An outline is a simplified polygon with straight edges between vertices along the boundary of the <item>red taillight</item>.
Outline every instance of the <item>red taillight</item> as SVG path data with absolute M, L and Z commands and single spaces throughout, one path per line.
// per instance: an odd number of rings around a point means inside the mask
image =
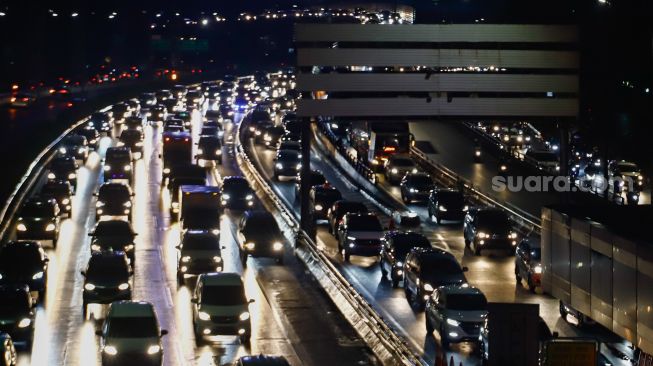
M 396 148 L 394 147 L 384 147 L 383 151 L 386 152 L 395 152 L 396 150 Z
M 16 101 L 16 98 L 14 97 L 13 96 L 10 100 L 12 103 Z
M 26 98 L 22 98 L 22 101 L 27 102 L 29 99 L 25 97 Z
M 18 90 L 19 86 L 17 84 L 13 84 L 12 86 L 12 90 Z
M 170 139 L 171 138 L 167 137 L 165 139 L 166 142 L 170 141 Z
M 187 142 L 190 140 L 187 138 L 185 138 L 184 141 Z
M 73 106 L 73 103 L 69 102 L 65 105 L 70 108 L 71 107 Z

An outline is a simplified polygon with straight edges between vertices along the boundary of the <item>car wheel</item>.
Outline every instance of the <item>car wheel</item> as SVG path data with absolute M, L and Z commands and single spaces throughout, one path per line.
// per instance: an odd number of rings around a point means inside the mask
M 206 342 L 202 334 L 201 334 L 196 330 L 194 331 L 195 335 L 195 342 L 197 347 L 203 346 Z
M 450 344 L 449 340 L 448 339 L 444 330 L 444 326 L 443 325 L 440 327 L 439 334 L 440 332 L 441 344 L 442 348 L 447 349 L 449 348 Z
M 474 248 L 474 253 L 476 256 L 480 256 L 481 254 L 481 247 L 479 247 L 475 245 Z
M 392 283 L 392 287 L 394 288 L 398 288 L 399 284 L 399 279 L 395 278 L 391 278 Z
M 284 260 L 283 257 L 280 257 L 276 258 L 276 263 L 280 265 L 283 265 L 284 264 Z
M 247 254 L 241 254 L 241 263 L 244 269 L 245 268 L 247 267 L 247 256 L 248 258 Z
M 241 344 L 242 344 L 246 347 L 249 347 L 251 342 L 251 336 L 248 334 L 244 334 L 246 335 L 242 335 L 239 337 Z
M 521 277 L 519 273 L 519 271 L 516 267 L 515 269 L 515 277 L 517 285 L 521 284 Z
M 438 225 L 440 225 L 442 220 L 441 219 L 439 216 L 435 215 L 435 220 Z
M 527 281 L 528 288 L 530 292 L 535 293 L 536 287 L 533 282 L 532 279 L 532 278 L 529 274 Z
M 385 270 L 384 263 L 383 259 L 382 259 L 378 261 L 380 268 L 380 269 L 382 276 L 383 281 L 387 276 L 387 271 Z
M 183 286 L 184 284 L 184 275 L 180 272 L 178 270 L 177 275 L 177 283 L 179 287 Z
M 344 261 L 346 262 L 350 262 L 350 258 L 351 254 L 347 253 L 349 252 L 344 251 Z
M 465 236 L 464 241 L 464 243 L 466 247 L 469 247 L 471 243 L 470 242 Z
M 411 301 L 411 293 L 407 284 L 407 280 L 405 278 L 403 282 L 404 291 L 406 298 L 410 304 Z
M 82 307 L 82 309 L 83 319 L 86 320 L 88 313 L 87 306 L 89 305 L 85 302 L 83 302 Z
M 426 316 L 425 319 L 425 323 L 426 331 L 427 335 L 431 335 L 434 331 L 434 329 L 429 319 L 428 320 L 428 316 Z

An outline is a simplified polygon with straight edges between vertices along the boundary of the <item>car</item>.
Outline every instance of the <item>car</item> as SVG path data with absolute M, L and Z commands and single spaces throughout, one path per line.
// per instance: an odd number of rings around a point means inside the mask
M 290 150 L 297 151 L 300 155 L 301 158 L 301 143 L 296 141 L 282 141 L 284 142 L 279 142 L 277 146 L 277 150 Z
M 275 259 L 277 263 L 282 264 L 284 256 L 284 243 L 285 239 L 275 219 L 272 214 L 266 211 L 247 211 L 241 220 L 239 226 L 238 238 L 241 262 L 245 267 L 248 256 L 257 257 L 271 257 Z
M 197 154 L 195 156 L 196 160 L 211 161 L 217 161 L 218 164 L 222 164 L 222 143 L 221 139 L 215 136 L 211 136 L 201 135 L 198 142 Z
M 162 104 L 165 108 L 167 113 L 172 113 L 177 109 L 179 105 L 179 101 L 176 98 L 172 97 L 161 101 L 161 106 Z
M 108 133 L 114 128 L 113 120 L 109 112 L 94 112 L 89 118 L 89 123 L 91 124 L 101 132 Z
M 468 269 L 460 265 L 452 254 L 444 250 L 432 248 L 428 249 L 422 248 L 413 248 L 406 257 L 404 264 L 404 273 L 403 286 L 406 297 L 410 304 L 416 308 L 421 309 L 435 288 L 447 285 L 461 285 L 467 283 L 464 273 Z
M 309 179 L 309 187 L 317 185 L 322 185 L 327 183 L 327 181 L 323 174 L 319 171 L 311 168 Z M 295 182 L 295 198 L 298 199 L 300 195 L 301 185 L 301 169 L 297 174 Z
M 427 205 L 428 217 L 440 224 L 443 220 L 462 221 L 469 209 L 464 196 L 462 192 L 451 189 L 434 189 L 430 194 L 428 200 Z
M 143 149 L 144 139 L 143 132 L 138 130 L 130 129 L 126 129 L 120 134 L 119 141 L 117 145 L 118 147 L 124 146 L 129 148 L 133 156 L 139 159 L 143 157 Z
M 181 98 L 185 96 L 188 90 L 186 86 L 182 85 L 174 85 L 172 88 L 172 92 L 176 97 Z
M 218 109 L 223 119 L 229 119 L 233 117 L 234 113 L 232 106 L 229 104 L 221 104 Z
M 120 220 L 102 220 L 97 222 L 93 230 L 88 234 L 91 238 L 91 243 L 90 247 L 91 253 L 95 252 L 110 251 L 121 251 L 125 253 L 130 261 L 130 264 L 134 265 L 134 258 L 135 246 L 134 239 L 138 234 L 133 231 L 132 227 L 128 221 Z
M 104 216 L 126 216 L 131 222 L 132 214 L 133 198 L 134 194 L 131 189 L 130 186 L 124 183 L 112 181 L 112 182 L 103 183 L 100 187 L 97 194 L 96 209 L 96 221 L 98 221 Z
M 69 182 L 65 180 L 53 180 L 51 181 L 47 181 L 42 187 L 39 196 L 46 199 L 54 199 L 57 203 L 61 214 L 65 214 L 68 218 L 72 216 L 72 203 L 73 189 Z
M 101 329 L 95 332 L 100 336 L 100 345 L 101 361 L 103 366 L 132 364 L 136 359 L 139 365 L 162 365 L 164 351 L 161 338 L 167 334 L 167 330 L 160 328 L 156 312 L 151 303 L 140 301 L 130 301 L 125 300 L 111 303 Z
M 385 164 L 385 177 L 387 181 L 391 184 L 395 184 L 399 183 L 406 173 L 416 173 L 419 171 L 417 166 L 415 162 L 408 156 L 404 155 L 394 155 L 389 157 Z
M 69 182 L 73 188 L 73 191 L 76 190 L 77 182 L 77 170 L 79 167 L 74 157 L 70 156 L 59 156 L 52 159 L 48 166 L 48 170 L 47 179 L 52 181 L 57 180 L 65 180 Z
M 60 228 L 60 210 L 56 200 L 35 197 L 29 199 L 24 202 L 19 211 L 16 226 L 16 236 L 17 240 L 51 240 L 55 249 L 58 240 Z
M 221 203 L 224 208 L 245 210 L 254 206 L 254 192 L 245 178 L 241 176 L 228 176 L 223 179 L 223 182 L 221 196 Z
M 182 238 L 180 243 L 176 248 L 178 251 L 177 280 L 179 285 L 184 285 L 185 275 L 199 275 L 203 273 L 216 272 L 221 272 L 223 268 L 223 262 L 221 254 L 220 237 L 217 235 L 207 230 L 188 230 L 182 234 Z
M 526 152 L 525 157 L 526 160 L 531 162 L 539 169 L 544 171 L 548 173 L 555 173 L 559 172 L 560 168 L 559 157 L 555 152 L 547 150 L 537 150 L 531 148 Z
M 0 332 L 0 355 L 3 355 L 0 359 L 0 366 L 15 366 L 17 363 L 17 355 L 16 351 L 15 346 L 11 337 L 8 333 Z
M 279 150 L 276 155 L 274 169 L 274 180 L 289 179 L 296 179 L 298 173 L 301 169 L 301 155 L 297 151 L 293 150 Z
M 133 180 L 133 158 L 130 149 L 125 146 L 120 147 L 111 147 L 107 148 L 104 161 L 104 181 L 108 181 L 116 179 L 126 180 L 131 184 Z
M 236 361 L 235 366 L 290 366 L 287 360 L 282 356 L 273 356 L 260 354 L 258 355 L 254 355 L 242 356 Z
M 71 156 L 77 160 L 81 161 L 85 163 L 88 157 L 89 153 L 89 149 L 87 140 L 85 136 L 78 134 L 74 133 L 66 136 L 60 142 L 58 150 L 59 154 L 64 155 Z
M 343 216 L 342 222 L 337 230 L 338 246 L 339 252 L 342 253 L 345 261 L 349 262 L 351 254 L 355 255 L 371 257 L 377 257 L 381 254 L 382 240 L 384 236 L 384 230 L 378 218 L 375 214 L 367 213 L 363 214 L 357 213 L 348 213 Z
M 301 134 L 290 131 L 286 131 L 280 140 L 281 142 L 288 141 L 292 141 L 296 142 L 301 143 Z
M 251 123 L 253 124 L 257 124 L 264 121 L 270 121 L 272 120 L 268 108 L 263 106 L 256 106 L 249 115 L 248 117 Z
M 249 304 L 254 301 L 246 299 L 243 281 L 238 273 L 204 273 L 198 277 L 191 301 L 192 307 L 193 325 L 196 343 L 200 345 L 204 343 L 205 337 L 216 335 L 237 335 L 241 342 L 246 345 L 250 344 L 251 331 L 251 323 L 249 309 Z
M 432 334 L 436 328 L 440 335 L 442 347 L 446 349 L 453 342 L 472 341 L 477 342 L 488 315 L 488 306 L 486 297 L 478 288 L 464 284 L 442 286 L 435 289 L 427 301 L 425 308 L 425 321 L 427 334 Z
M 328 183 L 312 186 L 309 192 L 310 205 L 311 212 L 314 220 L 327 220 L 328 218 L 327 214 L 328 208 L 332 206 L 334 202 L 342 199 L 342 195 L 336 188 Z
M 131 115 L 131 108 L 125 103 L 119 103 L 112 106 L 111 110 L 113 114 L 114 121 L 117 123 L 123 123 L 125 119 Z
M 192 115 L 190 112 L 186 111 L 178 111 L 173 114 L 173 118 L 179 120 L 183 121 L 183 124 L 185 128 L 190 129 L 192 125 Z
M 269 126 L 264 130 L 263 135 L 263 143 L 265 147 L 272 149 L 277 148 L 281 138 L 285 133 L 285 129 L 281 126 Z
M 480 255 L 483 249 L 494 249 L 503 250 L 512 254 L 517 244 L 517 233 L 512 230 L 509 217 L 506 212 L 498 208 L 486 207 L 469 209 L 463 221 L 463 232 L 465 244 L 472 249 L 475 255 Z
M 339 227 L 342 222 L 343 216 L 348 213 L 357 213 L 364 214 L 368 213 L 368 209 L 362 202 L 343 200 L 336 200 L 327 211 L 327 219 L 329 223 L 329 232 L 333 234 L 337 233 Z
M 9 335 L 14 343 L 19 343 L 23 344 L 25 349 L 30 350 L 33 340 L 35 313 L 34 308 L 35 304 L 27 286 L 8 286 L 0 285 L 0 319 L 3 319 L 0 323 L 0 333 L 5 333 Z
M 81 275 L 84 277 L 82 310 L 83 318 L 86 319 L 89 304 L 109 304 L 115 301 L 124 300 L 131 300 L 132 296 L 132 288 L 131 279 L 133 272 L 129 265 L 128 260 L 124 252 L 120 251 L 105 251 L 103 252 L 94 252 L 89 259 L 86 269 L 81 271 Z
M 215 126 L 202 126 L 201 130 L 199 134 L 201 136 L 211 136 L 222 139 L 221 138 L 220 133 L 223 132 L 221 129 Z
M 254 137 L 254 142 L 257 144 L 264 144 L 264 132 L 269 128 L 273 127 L 274 123 L 268 120 L 264 120 L 249 125 L 248 131 L 250 137 Z
M 137 113 L 140 109 L 141 106 L 139 101 L 137 98 L 133 98 L 126 101 L 125 102 L 129 107 L 133 113 Z
M 166 120 L 167 112 L 167 108 L 163 105 L 158 105 L 151 107 L 149 112 L 148 119 L 149 122 L 162 122 Z
M 143 129 L 143 120 L 141 117 L 137 116 L 133 116 L 126 118 L 124 123 L 126 130 L 133 130 L 142 131 Z
M 88 145 L 90 149 L 97 149 L 99 143 L 100 137 L 98 130 L 94 127 L 88 124 L 81 126 L 77 129 L 75 131 L 76 134 L 83 136 L 86 138 Z
M 187 92 L 186 97 L 186 103 L 190 106 L 198 106 L 202 104 L 203 104 L 204 100 L 203 95 L 200 91 L 196 90 L 192 90 Z
M 235 110 L 242 113 L 242 112 L 246 111 L 249 106 L 249 102 L 247 98 L 245 96 L 241 95 L 237 95 L 234 100 L 233 105 L 235 108 Z
M 0 250 L 0 284 L 19 286 L 27 285 L 31 293 L 37 293 L 39 302 L 44 302 L 47 285 L 47 270 L 49 260 L 42 247 L 38 242 L 26 241 L 13 241 L 5 244 Z
M 158 91 L 156 91 L 155 94 L 157 101 L 164 101 L 168 99 L 173 98 L 173 94 L 170 90 L 164 89 Z
M 215 109 L 210 109 L 205 112 L 204 119 L 204 121 L 214 121 L 219 122 L 223 119 L 220 111 Z
M 623 186 L 619 187 L 623 190 L 627 190 L 631 189 L 629 180 L 632 181 L 632 189 L 637 192 L 641 191 L 644 185 L 644 178 L 640 169 L 637 164 L 629 161 L 622 160 L 620 161 L 613 161 L 608 164 L 608 176 L 612 179 L 620 179 L 625 183 L 619 183 Z
M 388 231 L 385 235 L 382 241 L 381 253 L 379 263 L 383 279 L 389 278 L 393 288 L 397 288 L 399 284 L 403 279 L 403 267 L 407 254 L 414 248 L 423 248 L 428 249 L 432 247 L 428 239 L 423 235 L 419 233 L 407 231 Z
M 427 173 L 421 172 L 414 173 L 412 171 L 405 174 L 400 183 L 400 189 L 402 201 L 407 204 L 408 204 L 414 201 L 424 201 L 428 199 L 430 192 L 436 187 L 431 177 Z
M 156 95 L 153 93 L 147 92 L 149 93 L 142 93 L 139 97 L 139 101 L 141 106 L 146 106 L 150 107 L 156 105 L 157 101 Z
M 213 128 L 217 129 L 217 137 L 221 138 L 222 139 L 224 135 L 224 130 L 223 125 L 219 122 L 215 120 L 207 120 L 203 122 L 202 127 L 203 128 Z
M 535 292 L 536 288 L 541 286 L 541 276 L 542 272 L 541 255 L 541 248 L 539 239 L 533 238 L 523 238 L 517 247 L 515 253 L 515 275 L 517 284 L 521 286 L 522 280 L 525 280 L 528 288 L 531 292 Z
M 210 100 L 215 100 L 220 97 L 219 96 L 221 89 L 218 85 L 212 85 L 208 87 L 204 93 L 205 97 L 209 99 Z
M 13 107 L 27 107 L 37 101 L 35 96 L 31 94 L 22 93 L 18 93 L 13 95 L 9 98 L 10 104 Z

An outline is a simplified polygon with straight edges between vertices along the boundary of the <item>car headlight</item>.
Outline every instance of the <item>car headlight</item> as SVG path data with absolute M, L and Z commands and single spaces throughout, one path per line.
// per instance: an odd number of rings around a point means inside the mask
M 414 168 L 410 171 L 413 173 L 417 173 L 418 171 L 418 169 L 416 168 Z
M 24 328 L 28 327 L 31 323 L 32 322 L 31 319 L 27 318 L 22 318 L 18 324 L 19 329 L 20 328 Z
M 170 168 L 164 168 L 163 171 L 164 174 L 169 174 L 170 172 Z
M 54 231 L 56 227 L 53 223 L 51 223 L 47 225 L 45 229 L 47 231 Z
M 516 239 L 517 237 L 517 233 L 512 232 L 509 234 L 509 238 L 512 239 Z
M 249 319 L 250 317 L 250 316 L 249 312 L 244 312 L 239 315 L 239 319 L 242 321 L 245 321 Z
M 109 171 L 111 170 L 111 166 L 109 165 L 105 165 L 103 169 L 105 171 Z
M 199 154 L 203 154 L 203 149 L 197 149 L 197 153 Z
M 351 236 L 347 236 L 346 239 L 351 241 L 355 241 L 356 239 L 356 237 Z
M 231 199 L 230 198 L 230 195 L 228 194 L 223 194 L 222 197 L 222 199 L 227 200 Z
M 69 198 L 66 198 L 62 199 L 61 203 L 65 205 L 68 205 L 70 203 L 70 199 Z
M 397 261 L 395 264 L 396 267 L 403 267 L 403 262 L 401 261 Z
M 219 263 L 222 262 L 222 258 L 219 256 L 215 256 L 214 255 L 213 260 L 215 263 Z
M 84 289 L 89 290 L 87 291 L 91 291 L 94 290 L 96 286 L 95 285 L 91 283 L 88 283 L 84 285 Z
M 124 171 L 131 171 L 131 165 L 126 165 L 123 167 Z
M 300 163 L 301 164 L 297 164 L 296 169 L 299 170 L 302 168 L 302 164 Z
M 482 239 L 490 237 L 489 236 L 489 235 L 483 232 L 479 232 L 477 235 L 477 237 Z
M 36 273 L 32 276 L 33 281 L 34 280 L 38 280 L 43 278 L 44 274 L 44 272 L 42 271 L 40 271 Z
M 394 168 L 392 168 L 391 171 L 392 174 L 396 174 L 398 173 L 398 169 Z
M 639 180 L 643 180 L 643 176 L 642 175 L 638 175 L 637 178 Z
M 152 345 L 150 346 L 149 346 L 147 351 L 148 355 L 151 355 L 159 353 L 161 351 L 161 347 L 158 345 Z
M 280 242 L 274 242 L 273 245 L 273 250 L 275 251 L 279 251 L 283 249 L 283 244 Z
M 199 319 L 204 321 L 208 321 L 211 318 L 209 314 L 203 311 L 200 311 L 198 314 Z
M 541 264 L 539 264 L 534 267 L 533 272 L 536 274 L 541 274 L 542 272 L 542 268 Z
M 249 242 L 245 244 L 245 248 L 248 250 L 253 250 L 255 247 L 255 243 L 253 242 Z
M 283 169 L 283 165 L 280 163 L 276 163 L 276 165 L 275 165 L 277 169 Z
M 427 283 L 423 283 L 423 289 L 426 291 L 433 291 L 433 288 L 431 284 Z
M 316 211 L 321 211 L 323 210 L 323 206 L 319 204 L 317 204 L 314 206 Z
M 27 231 L 27 228 L 25 224 L 21 223 L 19 223 L 16 228 L 19 231 Z
M 411 193 L 417 193 L 417 189 L 413 188 L 410 188 L 409 191 Z
M 68 179 L 75 179 L 77 177 L 76 174 L 77 173 L 71 173 L 68 175 Z
M 448 324 L 452 326 L 459 326 L 460 324 L 460 322 L 456 320 L 448 318 L 447 319 L 447 324 Z
M 116 355 L 118 352 L 117 348 L 114 346 L 110 345 L 106 345 L 103 350 L 103 352 L 109 355 Z
M 96 244 L 92 244 L 91 246 L 91 250 L 94 251 L 101 251 L 101 246 Z
M 183 263 L 187 263 L 190 262 L 191 258 L 190 256 L 183 256 L 181 259 L 181 260 Z
M 220 155 L 222 154 L 222 150 L 218 149 L 216 151 L 215 149 L 215 153 L 216 155 Z
M 66 154 L 67 150 L 68 149 L 61 147 L 63 148 L 59 148 L 59 152 L 62 154 Z
M 53 173 L 51 172 L 49 173 L 48 174 L 48 179 L 55 179 L 56 177 L 57 176 Z
M 264 141 L 269 141 L 267 142 L 271 141 L 271 136 L 267 134 L 265 134 L 264 137 Z
M 131 201 L 127 201 L 122 205 L 125 207 L 132 207 L 132 203 Z
M 119 291 L 120 290 L 127 290 L 129 287 L 129 283 L 123 283 L 118 286 Z
M 469 206 L 467 205 L 465 205 L 462 210 L 465 212 L 469 210 Z
M 444 205 L 439 205 L 438 207 L 439 211 L 445 212 L 447 211 L 446 207 L 442 206 Z
M 134 249 L 134 244 L 129 244 L 124 247 L 125 249 L 125 251 L 130 251 Z
M 253 199 L 253 195 L 251 194 L 246 195 L 246 200 L 251 200 Z
M 143 145 L 143 142 L 137 142 L 136 141 L 135 146 L 140 147 L 144 146 Z

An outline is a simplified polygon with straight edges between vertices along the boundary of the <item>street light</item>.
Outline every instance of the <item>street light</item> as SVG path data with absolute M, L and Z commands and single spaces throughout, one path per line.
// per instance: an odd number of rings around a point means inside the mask
M 209 23 L 208 19 L 202 19 L 201 24 L 204 26 L 208 25 L 208 21 Z

